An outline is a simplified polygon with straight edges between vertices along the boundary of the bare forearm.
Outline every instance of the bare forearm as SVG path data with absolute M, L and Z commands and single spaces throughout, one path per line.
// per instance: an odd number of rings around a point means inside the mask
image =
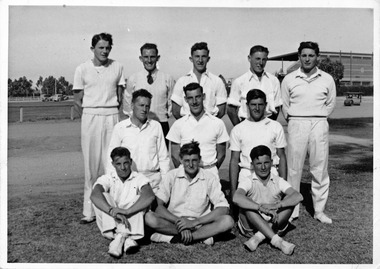
M 227 107 L 227 113 L 229 118 L 234 126 L 238 124 L 239 122 L 240 124 L 240 120 L 238 116 L 237 107 L 229 105 Z
M 166 207 L 162 205 L 158 205 L 155 211 L 155 213 L 157 213 L 161 217 L 174 224 L 179 218 L 180 217 L 175 216 L 175 215 L 168 211 Z
M 227 207 L 216 207 L 214 210 L 207 214 L 201 217 L 197 218 L 197 223 L 201 225 L 203 225 L 214 221 L 218 217 L 224 215 L 228 215 L 229 213 L 229 208 Z
M 142 190 L 142 194 L 141 195 L 135 203 L 129 208 L 124 210 L 123 214 L 129 217 L 149 207 L 154 200 L 155 198 L 154 194 L 150 186 L 151 185 L 145 185 Z
M 238 163 L 238 162 L 237 162 L 233 160 L 230 161 L 229 170 L 230 188 L 231 194 L 231 196 L 232 198 L 237 188 L 238 178 L 240 170 Z

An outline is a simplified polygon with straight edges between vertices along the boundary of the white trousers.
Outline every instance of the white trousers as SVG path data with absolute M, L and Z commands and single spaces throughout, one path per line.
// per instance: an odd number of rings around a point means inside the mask
M 94 209 L 90 197 L 92 190 L 92 188 L 98 177 L 104 174 L 105 169 L 104 168 L 108 160 L 107 152 L 114 125 L 118 122 L 119 118 L 118 114 L 106 115 L 96 115 L 83 113 L 81 121 L 81 143 L 84 162 L 84 173 L 85 177 L 84 182 L 84 193 L 83 216 L 88 217 L 95 216 Z
M 328 197 L 330 180 L 327 169 L 328 165 L 329 145 L 329 140 L 328 136 L 329 128 L 328 121 L 324 118 L 320 119 L 316 118 L 308 119 L 303 118 L 301 119 L 296 119 L 290 119 L 288 126 L 288 150 L 287 154 L 288 172 L 288 176 L 287 180 L 295 190 L 300 191 L 300 185 L 304 163 L 307 152 L 309 155 L 310 171 L 313 177 L 311 185 L 312 196 L 313 204 L 315 212 L 324 212 Z M 299 216 L 299 205 L 297 205 L 294 210 L 292 216 L 294 218 Z
M 128 229 L 124 224 L 116 222 L 114 218 L 99 209 L 95 205 L 94 207 L 96 216 L 96 220 L 98 227 L 103 235 L 104 232 L 110 231 L 116 229 L 116 232 L 128 235 L 131 239 L 136 240 L 144 237 L 144 215 L 145 211 L 139 212 L 129 218 L 128 217 L 128 221 L 130 226 Z M 117 206 L 113 198 L 107 193 L 103 193 L 103 194 L 110 205 L 114 207 L 118 207 Z M 136 196 L 136 200 L 140 197 Z

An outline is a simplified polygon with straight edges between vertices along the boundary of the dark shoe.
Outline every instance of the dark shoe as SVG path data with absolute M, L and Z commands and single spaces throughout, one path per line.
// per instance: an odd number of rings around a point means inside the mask
M 92 217 L 85 217 L 81 219 L 79 223 L 82 224 L 88 224 L 94 222 L 96 219 L 94 216 Z

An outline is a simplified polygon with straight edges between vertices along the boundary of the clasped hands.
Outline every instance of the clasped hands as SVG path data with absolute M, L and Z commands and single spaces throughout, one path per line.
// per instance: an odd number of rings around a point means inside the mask
M 259 207 L 259 212 L 263 213 L 272 217 L 270 221 L 273 223 L 276 223 L 278 219 L 278 215 L 277 212 L 280 207 L 281 209 L 280 203 L 276 203 L 274 204 L 261 204 Z
M 123 223 L 126 227 L 126 228 L 130 229 L 130 224 L 127 218 L 128 214 L 127 210 L 122 209 L 117 207 L 112 207 L 109 212 L 110 215 L 118 222 L 119 222 Z
M 178 231 L 181 235 L 181 239 L 184 244 L 188 244 L 192 242 L 193 240 L 192 234 L 191 232 L 199 223 L 197 219 L 189 219 L 185 217 L 180 217 L 182 218 L 177 219 L 175 223 L 175 225 Z

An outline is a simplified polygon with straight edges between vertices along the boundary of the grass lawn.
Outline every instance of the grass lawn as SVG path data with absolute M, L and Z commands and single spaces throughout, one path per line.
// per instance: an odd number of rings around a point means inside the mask
M 180 244 L 157 244 L 142 240 L 140 250 L 134 254 L 124 255 L 119 259 L 114 259 L 107 254 L 109 241 L 102 238 L 95 222 L 88 225 L 80 225 L 78 221 L 82 216 L 82 193 L 47 193 L 42 196 L 27 195 L 21 199 L 15 198 L 8 200 L 8 263 L 182 263 L 265 264 L 373 264 L 373 152 L 372 143 L 365 144 L 349 143 L 338 143 L 330 146 L 329 172 L 331 180 L 329 199 L 326 211 L 334 221 L 332 225 L 321 224 L 313 219 L 310 192 L 311 176 L 306 162 L 301 187 L 301 191 L 304 197 L 300 211 L 300 218 L 294 222 L 293 230 L 287 233 L 285 239 L 297 245 L 293 256 L 286 256 L 279 250 L 272 248 L 268 242 L 264 242 L 254 253 L 246 251 L 241 244 L 247 239 L 240 235 L 235 228 L 211 247 L 203 244 L 184 246 Z M 331 134 L 368 139 L 372 140 L 373 125 L 371 118 L 341 119 L 329 120 Z

